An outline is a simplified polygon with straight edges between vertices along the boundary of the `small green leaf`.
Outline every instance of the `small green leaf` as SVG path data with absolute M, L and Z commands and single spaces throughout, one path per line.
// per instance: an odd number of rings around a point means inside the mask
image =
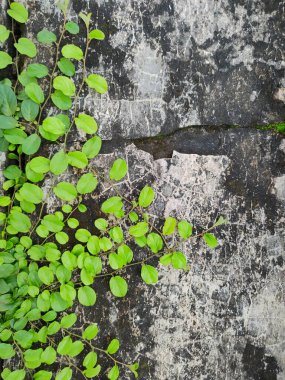
M 77 23 L 73 22 L 67 22 L 65 25 L 65 29 L 70 33 L 74 35 L 79 33 L 79 25 Z
M 86 82 L 89 87 L 96 90 L 98 93 L 103 94 L 107 92 L 108 90 L 108 86 L 107 82 L 103 76 L 96 74 L 91 74 L 86 78 Z
M 7 85 L 3 84 L 1 85 L 0 83 L 0 100 L 1 98 L 0 105 L 0 111 L 3 115 L 8 116 L 13 116 L 16 111 L 17 105 L 17 99 L 15 94 L 11 88 Z
M 62 110 L 69 110 L 72 106 L 72 101 L 70 97 L 62 93 L 62 91 L 58 90 L 56 90 L 51 96 L 51 98 L 53 102 L 56 107 Z
M 26 154 L 27 155 L 31 155 L 37 152 L 38 151 L 41 144 L 41 138 L 36 134 L 32 134 L 28 137 L 27 138 L 22 145 L 22 152 Z
M 72 76 L 75 74 L 75 67 L 74 65 L 69 59 L 65 58 L 61 58 L 57 64 L 61 72 L 66 75 L 71 77 Z
M 116 353 L 119 350 L 120 344 L 118 339 L 113 339 L 108 346 L 106 351 L 110 354 L 112 355 Z
M 97 218 L 99 219 L 96 219 L 94 223 L 95 227 L 101 231 L 106 231 L 106 230 L 108 226 L 108 221 L 106 219 L 102 218 Z
M 79 194 L 84 194 L 91 193 L 96 189 L 98 182 L 97 178 L 91 173 L 86 173 L 81 176 L 78 182 L 76 187 Z
M 5 129 L 12 129 L 16 128 L 17 124 L 18 124 L 16 119 L 10 116 L 8 116 L 0 115 L 0 129 L 4 130 Z
M 166 218 L 163 228 L 163 234 L 166 235 L 171 235 L 175 231 L 176 225 L 177 222 L 175 218 L 171 217 L 167 217 L 169 218 Z
M 41 370 L 37 372 L 33 375 L 33 380 L 51 380 L 52 378 L 52 374 L 53 376 L 52 372 L 43 370 Z
M 146 284 L 156 284 L 158 280 L 158 274 L 157 269 L 150 265 L 142 265 L 141 274 L 141 276 L 143 280 Z
M 37 50 L 35 45 L 30 39 L 23 37 L 19 39 L 17 43 L 14 43 L 14 45 L 17 50 L 20 54 L 25 55 L 31 58 L 34 58 L 37 54 Z
M 182 252 L 177 251 L 173 253 L 171 259 L 172 264 L 175 269 L 186 269 L 187 267 L 187 260 L 185 256 Z
M 19 192 L 21 198 L 29 202 L 36 204 L 38 204 L 42 202 L 44 195 L 44 194 L 41 188 L 34 184 L 28 183 L 24 183 Z
M 24 369 L 19 369 L 21 370 L 17 370 L 10 372 L 10 373 L 6 378 L 5 376 L 5 380 L 24 380 L 26 377 L 26 373 Z
M 72 376 L 72 372 L 71 368 L 67 367 L 66 367 L 61 370 L 61 371 L 56 374 L 55 380 L 71 380 Z
M 94 39 L 99 40 L 103 40 L 105 39 L 105 35 L 104 32 L 98 29 L 93 29 L 95 30 L 90 31 L 89 35 L 89 39 L 91 40 Z
M 119 376 L 120 373 L 119 368 L 116 364 L 115 366 L 113 366 L 111 370 L 108 373 L 108 379 L 111 380 L 117 380 Z
M 39 267 L 38 273 L 39 279 L 46 285 L 50 285 L 54 280 L 54 276 L 53 271 L 48 267 L 44 266 L 40 268 Z
M 126 281 L 120 276 L 115 276 L 111 278 L 109 283 L 110 287 L 110 289 L 113 295 L 120 298 L 125 296 L 127 293 L 128 289 L 128 285 Z
M 125 176 L 128 170 L 128 167 L 126 161 L 122 159 L 118 159 L 116 160 L 115 160 L 110 171 L 109 175 L 111 180 L 119 181 Z
M 68 161 L 70 165 L 75 167 L 81 169 L 85 168 L 88 164 L 88 160 L 86 156 L 83 152 L 77 151 L 73 151 L 68 153 Z
M 97 324 L 92 324 L 89 326 L 84 330 L 82 335 L 83 339 L 92 340 L 96 337 L 99 331 L 98 326 Z M 96 363 L 95 361 L 94 366 Z
M 86 229 L 78 229 L 75 234 L 75 238 L 79 241 L 83 243 L 87 243 L 90 237 L 91 237 L 91 233 Z
M 39 112 L 39 105 L 35 102 L 29 99 L 25 99 L 21 104 L 21 111 L 23 116 L 25 120 L 30 121 L 34 121 L 36 118 Z M 41 100 L 41 98 L 38 99 Z
M 27 138 L 27 134 L 22 130 L 18 128 L 16 128 L 12 129 L 4 130 L 3 134 L 6 140 L 11 143 L 14 144 L 23 144 L 26 138 Z
M 147 222 L 140 222 L 135 225 L 130 227 L 129 229 L 129 233 L 132 237 L 133 236 L 137 238 L 140 237 L 144 235 L 148 232 L 149 227 Z
M 24 214 L 17 211 L 13 211 L 10 215 L 9 218 L 9 222 L 12 227 L 18 232 L 20 232 L 24 233 L 28 232 L 31 227 L 31 222 L 28 216 Z
M 56 117 L 48 117 L 43 121 L 42 126 L 44 130 L 44 131 L 60 136 L 65 134 L 65 131 L 66 129 L 64 124 L 63 121 Z
M 48 68 L 47 66 L 42 64 L 35 63 L 33 64 L 29 64 L 27 68 L 27 74 L 31 77 L 42 78 L 48 75 Z
M 94 136 L 94 137 L 86 141 L 82 148 L 82 152 L 85 153 L 88 159 L 91 159 L 98 155 L 101 149 L 102 143 L 102 141 L 100 137 L 98 136 Z
M 0 69 L 3 69 L 7 67 L 7 66 L 12 64 L 13 62 L 12 58 L 8 53 L 1 51 L 0 52 Z
M 186 240 L 187 239 L 192 235 L 192 225 L 188 222 L 185 220 L 183 220 L 178 223 L 178 230 L 179 234 L 182 238 Z
M 161 237 L 161 236 L 156 233 L 150 233 L 147 237 L 147 244 L 150 248 L 153 253 L 158 253 L 163 247 L 163 241 Z
M 56 360 L 56 352 L 53 347 L 49 346 L 48 347 L 47 346 L 43 352 L 42 351 L 41 357 L 41 361 L 49 365 L 53 364 Z
M 214 235 L 210 233 L 205 233 L 203 236 L 204 241 L 205 241 L 209 248 L 213 249 L 217 247 L 219 245 L 218 241 Z
M 89 352 L 84 359 L 83 364 L 84 367 L 88 369 L 90 368 L 90 369 L 94 367 L 96 365 L 97 361 L 97 354 L 94 352 Z
M 18 22 L 21 23 L 26 23 L 28 19 L 28 12 L 26 8 L 21 3 L 13 2 L 10 5 L 10 9 L 7 10 L 8 15 Z
M 57 90 L 60 90 L 63 94 L 69 97 L 74 96 L 75 94 L 75 85 L 73 81 L 69 78 L 64 76 L 58 76 L 54 79 L 53 83 L 53 87 Z
M 30 166 L 33 171 L 37 173 L 47 173 L 50 169 L 50 161 L 48 158 L 41 156 L 37 156 L 30 161 Z
M 84 132 L 88 134 L 92 134 L 96 132 L 98 128 L 97 124 L 93 117 L 92 117 L 89 115 L 82 113 L 81 114 L 80 113 L 76 119 L 75 117 L 75 123 L 77 127 L 78 128 Z
M 25 92 L 28 97 L 34 102 L 37 104 L 40 104 L 44 102 L 44 94 L 41 88 L 38 84 L 34 83 L 29 83 L 25 88 Z
M 114 213 L 121 210 L 123 206 L 123 203 L 121 198 L 117 196 L 115 196 L 108 199 L 104 202 L 103 203 L 101 207 L 102 212 L 107 213 Z
M 90 287 L 89 286 L 85 286 L 78 289 L 78 299 L 80 303 L 84 306 L 92 306 L 95 304 L 96 300 L 96 294 L 94 290 Z
M 15 349 L 14 351 L 12 344 L 0 343 L 0 358 L 3 360 L 9 359 L 15 356 Z
M 82 49 L 77 46 L 73 44 L 66 44 L 62 49 L 62 54 L 65 58 L 72 59 L 80 60 L 83 59 L 83 53 Z
M 4 25 L 0 25 L 0 43 L 3 43 L 9 38 L 10 32 Z
M 145 186 L 141 191 L 139 197 L 139 204 L 140 206 L 145 208 L 149 207 L 152 202 L 153 202 L 155 195 L 154 191 L 151 187 L 147 186 Z
M 62 174 L 67 168 L 68 166 L 68 157 L 64 151 L 65 150 L 60 150 L 51 158 L 50 165 L 50 170 L 53 174 L 58 175 Z
M 77 192 L 75 187 L 73 184 L 66 182 L 59 182 L 53 189 L 53 190 L 57 197 L 65 201 L 69 201 L 67 202 L 74 200 L 77 196 Z
M 61 321 L 61 325 L 62 327 L 67 329 L 71 327 L 76 323 L 77 319 L 77 317 L 75 313 L 74 313 L 67 315 L 62 318 Z
M 52 43 L 56 42 L 57 38 L 56 35 L 52 32 L 51 32 L 46 29 L 42 29 L 37 35 L 37 40 L 41 43 L 48 45 L 52 44 Z
M 229 223 L 228 222 L 228 220 L 222 216 L 221 215 L 215 223 L 214 223 L 213 227 L 215 227 Z

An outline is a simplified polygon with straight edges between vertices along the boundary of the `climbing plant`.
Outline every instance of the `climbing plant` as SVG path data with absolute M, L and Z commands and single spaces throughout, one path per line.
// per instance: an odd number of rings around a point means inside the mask
M 102 376 L 100 363 L 107 363 L 107 379 L 116 380 L 125 369 L 138 378 L 138 363 L 124 363 L 117 355 L 120 345 L 119 341 L 115 336 L 104 348 L 97 344 L 95 339 L 101 331 L 96 323 L 80 325 L 74 307 L 79 304 L 83 307 L 96 307 L 96 293 L 101 289 L 95 284 L 98 279 L 104 277 L 108 278 L 110 291 L 114 297 L 124 297 L 128 294 L 127 269 L 135 265 L 140 267 L 142 281 L 151 285 L 158 281 L 158 272 L 154 264 L 156 258 L 163 265 L 179 270 L 188 270 L 187 259 L 181 248 L 189 238 L 202 238 L 210 248 L 215 248 L 219 243 L 210 230 L 225 222 L 222 217 L 210 228 L 201 233 L 192 234 L 192 226 L 187 220 L 178 220 L 170 215 L 163 221 L 150 215 L 147 210 L 155 200 L 155 191 L 149 184 L 138 190 L 138 197 L 131 199 L 120 191 L 119 185 L 128 172 L 127 162 L 122 158 L 117 158 L 109 169 L 107 178 L 95 165 L 94 158 L 99 154 L 102 142 L 97 132 L 97 124 L 92 115 L 79 111 L 79 99 L 86 86 L 102 95 L 109 89 L 106 80 L 99 74 L 87 72 L 86 63 L 90 45 L 105 38 L 103 31 L 91 28 L 91 14 L 79 13 L 82 26 L 68 19 L 68 0 L 60 5 L 63 20 L 58 35 L 46 29 L 40 30 L 37 35 L 37 44 L 30 38 L 16 36 L 15 23 L 26 24 L 29 17 L 28 11 L 21 3 L 11 2 L 7 13 L 11 20 L 11 30 L 0 24 L 0 41 L 3 47 L 9 39 L 13 41 L 15 52 L 14 57 L 4 50 L 0 50 L 0 69 L 12 68 L 15 73 L 15 79 L 3 79 L 0 83 L 0 150 L 6 153 L 8 163 L 3 172 L 4 177 L 0 199 L 1 212 L 0 267 L 0 357 L 4 362 L 1 378 L 5 380 L 33 379 L 38 380 L 64 380 Z M 92 222 L 76 215 L 89 211 L 85 201 L 92 195 L 93 200 L 100 202 L 100 215 Z M 54 61 L 52 67 L 36 60 L 41 45 L 48 45 L 54 54 Z M 68 135 L 76 129 L 85 135 L 85 140 L 78 150 L 68 144 Z M 70 42 L 70 37 L 79 33 L 80 26 L 86 29 L 85 49 Z M 49 199 L 56 199 L 57 211 L 49 213 Z M 110 190 L 108 196 L 99 189 L 102 182 L 108 183 Z M 144 257 L 136 260 L 136 247 L 144 250 Z M 78 179 L 75 184 L 68 174 L 72 168 Z

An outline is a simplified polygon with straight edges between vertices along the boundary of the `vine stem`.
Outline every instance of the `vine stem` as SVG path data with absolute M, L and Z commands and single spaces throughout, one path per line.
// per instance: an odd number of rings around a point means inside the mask
M 60 37 L 57 43 L 56 44 L 56 57 L 54 66 L 52 71 L 50 75 L 50 79 L 49 84 L 48 94 L 42 106 L 41 106 L 38 118 L 38 123 L 42 122 L 41 121 L 43 111 L 45 107 L 49 101 L 51 96 L 52 90 L 53 79 L 57 66 L 60 50 L 60 46 L 65 33 L 65 26 L 67 21 L 66 14 L 67 13 L 64 13 L 64 17 L 62 29 L 60 35 Z
M 86 73 L 86 63 L 88 52 L 89 46 L 91 41 L 89 38 L 89 25 L 86 25 L 86 35 L 87 35 L 86 39 L 86 43 L 83 61 L 82 78 L 82 80 L 78 90 L 74 99 L 74 109 L 72 119 L 69 127 L 65 135 L 64 142 L 64 149 L 66 152 L 67 140 L 68 135 L 72 128 L 74 124 L 78 108 L 78 101 L 84 85 Z
M 116 359 L 110 354 L 105 350 L 96 346 L 93 346 L 89 341 L 85 339 L 81 336 L 75 333 L 69 331 L 65 329 L 62 329 L 69 335 L 71 335 L 78 338 L 86 343 L 91 349 L 102 353 L 109 357 L 114 363 L 129 368 L 131 364 L 127 364 L 120 361 Z

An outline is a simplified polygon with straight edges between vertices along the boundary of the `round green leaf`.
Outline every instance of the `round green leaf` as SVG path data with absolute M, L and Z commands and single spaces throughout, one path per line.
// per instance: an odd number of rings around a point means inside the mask
M 98 93 L 103 94 L 107 92 L 108 90 L 108 86 L 107 82 L 103 76 L 96 74 L 91 74 L 86 78 L 86 82 L 89 87 L 96 90 Z
M 9 38 L 10 32 L 4 25 L 0 25 L 0 43 L 3 43 Z
M 80 303 L 84 306 L 92 306 L 95 304 L 96 300 L 96 294 L 94 290 L 90 287 L 89 286 L 85 286 L 78 289 L 78 299 Z
M 192 235 L 192 225 L 188 222 L 185 220 L 183 220 L 178 223 L 178 230 L 179 234 L 182 238 L 186 240 L 187 239 Z
M 65 134 L 65 129 L 66 131 L 65 125 L 63 122 L 63 121 L 56 117 L 48 117 L 43 121 L 42 126 L 44 130 L 45 131 L 52 134 L 60 136 Z
M 34 102 L 37 104 L 40 104 L 44 102 L 44 94 L 41 88 L 38 84 L 34 83 L 29 83 L 25 88 L 25 92 L 28 97 Z
M 73 44 L 68 44 L 62 47 L 62 54 L 65 58 L 72 59 L 80 60 L 83 59 L 83 53 L 82 49 L 77 46 Z
M 147 265 L 142 265 L 141 274 L 142 279 L 143 279 L 146 284 L 153 284 L 157 283 L 158 279 L 158 274 L 157 270 L 153 266 Z
M 3 360 L 9 359 L 15 356 L 15 349 L 14 351 L 12 344 L 0 343 L 0 358 Z
M 126 161 L 122 159 L 117 159 L 113 164 L 109 174 L 111 180 L 120 181 L 126 174 L 128 170 L 128 167 Z
M 130 227 L 129 229 L 129 233 L 132 237 L 133 236 L 137 238 L 140 237 L 144 235 L 148 232 L 149 227 L 147 222 L 140 222 L 135 225 Z
M 71 380 L 72 376 L 72 372 L 71 368 L 67 367 L 66 367 L 59 372 L 57 374 L 55 378 L 55 380 Z
M 104 32 L 98 29 L 93 29 L 95 30 L 90 31 L 89 35 L 89 39 L 91 40 L 94 39 L 99 40 L 103 40 L 105 39 L 105 35 Z
M 82 148 L 82 152 L 85 153 L 88 159 L 91 159 L 98 155 L 101 149 L 102 143 L 102 141 L 100 137 L 98 136 L 94 136 L 94 137 L 86 141 Z
M 70 97 L 62 93 L 62 91 L 58 90 L 56 90 L 51 96 L 51 98 L 53 102 L 56 107 L 62 110 L 67 110 L 71 108 L 72 106 L 72 101 Z
M 123 206 L 123 203 L 121 198 L 117 196 L 115 196 L 108 199 L 104 202 L 103 203 L 101 207 L 102 212 L 107 213 L 114 213 L 121 210 Z
M 35 102 L 29 99 L 25 99 L 21 104 L 21 111 L 23 116 L 25 120 L 30 121 L 34 121 L 36 118 L 39 112 L 39 105 Z M 43 99 L 39 98 L 37 99 L 41 100 Z
M 92 134 L 96 132 L 98 128 L 97 124 L 93 117 L 89 116 L 91 115 L 83 114 L 79 114 L 77 118 L 75 118 L 75 123 L 77 127 L 78 128 L 88 134 Z
M 149 205 L 153 202 L 155 195 L 154 190 L 150 187 L 149 186 L 145 186 L 141 191 L 139 197 L 139 204 L 140 206 L 145 208 L 151 206 Z
M 73 22 L 68 22 L 65 24 L 65 28 L 69 33 L 74 34 L 78 34 L 79 32 L 79 25 L 77 23 Z
M 53 83 L 53 87 L 57 90 L 60 90 L 63 94 L 70 97 L 75 95 L 75 85 L 73 81 L 69 78 L 64 76 L 58 76 L 54 79 Z
M 25 55 L 31 58 L 34 58 L 37 54 L 37 50 L 35 45 L 30 39 L 23 37 L 19 39 L 17 43 L 14 43 L 14 45 L 17 50 L 20 54 Z
M 3 69 L 7 67 L 7 66 L 12 64 L 13 62 L 12 58 L 8 53 L 1 51 L 0 52 L 0 69 Z
M 20 232 L 24 233 L 28 232 L 31 227 L 31 222 L 28 216 L 24 214 L 17 211 L 13 211 L 10 215 L 9 218 L 9 222 L 12 227 L 18 232 Z
M 40 156 L 33 158 L 30 162 L 30 166 L 33 171 L 37 173 L 47 173 L 50 169 L 50 161 L 48 158 Z
M 8 116 L 0 115 L 0 129 L 12 129 L 16 128 L 17 124 L 18 124 L 16 119 L 10 116 Z
M 106 351 L 110 354 L 112 355 L 116 353 L 119 350 L 120 344 L 118 339 L 113 339 L 108 346 Z
M 33 134 L 28 137 L 27 138 L 22 145 L 22 152 L 26 154 L 27 155 L 31 155 L 37 152 L 41 144 L 41 139 L 37 134 Z
M 53 174 L 57 175 L 61 174 L 67 169 L 68 165 L 68 158 L 64 151 L 65 150 L 60 150 L 59 152 L 55 153 L 50 162 L 50 170 Z
M 52 270 L 48 267 L 44 266 L 40 268 L 39 267 L 38 273 L 39 279 L 46 285 L 50 285 L 54 280 L 54 274 Z
M 166 235 L 171 235 L 175 231 L 176 225 L 177 222 L 175 218 L 171 217 L 167 217 L 164 224 L 163 229 L 163 234 Z
M 204 241 L 205 241 L 209 248 L 213 249 L 217 247 L 219 245 L 218 241 L 214 235 L 210 233 L 205 233 L 203 236 Z
M 37 36 L 38 41 L 41 43 L 49 45 L 55 42 L 56 42 L 57 38 L 55 34 L 54 33 L 47 30 L 48 29 L 44 29 L 38 33 Z
M 7 10 L 8 15 L 18 22 L 21 23 L 26 23 L 28 19 L 28 12 L 26 8 L 25 8 L 23 4 L 16 2 L 12 2 L 10 5 L 10 9 Z
M 81 169 L 85 168 L 88 164 L 88 160 L 86 156 L 83 152 L 77 151 L 73 151 L 68 153 L 68 161 L 70 165 L 75 167 Z
M 69 59 L 65 58 L 61 58 L 57 64 L 59 68 L 62 73 L 68 76 L 73 76 L 75 73 L 75 67 L 74 65 Z
M 109 283 L 112 294 L 117 297 L 123 297 L 127 294 L 128 288 L 127 282 L 120 276 L 116 276 L 111 278 Z
M 91 173 L 86 173 L 81 176 L 78 182 L 76 187 L 79 194 L 85 194 L 93 192 L 96 189 L 98 182 L 97 178 Z
M 74 200 L 77 196 L 77 192 L 75 186 L 70 183 L 66 182 L 59 182 L 53 189 L 53 190 L 56 195 L 56 196 L 65 201 L 70 201 Z
M 19 192 L 20 196 L 25 200 L 32 203 L 37 204 L 41 203 L 43 199 L 44 195 L 44 194 L 41 188 L 36 185 L 29 183 L 24 183 Z
M 29 64 L 27 68 L 27 74 L 31 77 L 42 78 L 48 75 L 48 68 L 47 66 L 42 64 L 35 63 L 33 64 Z

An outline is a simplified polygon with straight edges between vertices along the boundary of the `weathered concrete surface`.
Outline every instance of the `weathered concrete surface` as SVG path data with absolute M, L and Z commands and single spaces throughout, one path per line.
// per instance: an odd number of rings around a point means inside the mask
M 221 228 L 218 234 L 221 246 L 211 253 L 200 243 L 187 247 L 187 254 L 192 268 L 187 274 L 161 269 L 160 283 L 155 288 L 139 285 L 137 279 L 139 268 L 130 275 L 136 276 L 126 301 L 114 301 L 111 297 L 107 303 L 104 295 L 99 301 L 103 305 L 101 321 L 107 317 L 106 330 L 112 323 L 114 334 L 121 336 L 122 340 L 141 362 L 141 379 L 224 379 L 239 380 L 276 379 L 281 380 L 285 379 L 284 333 L 285 307 L 284 258 L 285 236 L 284 232 L 285 186 L 284 166 L 285 147 L 283 138 L 263 132 L 234 130 L 225 135 L 220 147 L 229 154 L 207 155 L 185 154 L 174 152 L 172 158 L 153 161 L 152 156 L 131 146 L 126 147 L 125 153 L 130 167 L 130 182 L 136 185 L 152 181 L 158 193 L 155 210 L 159 214 L 172 215 L 190 220 L 199 228 L 209 225 L 219 214 L 229 218 L 230 224 Z
M 284 73 L 285 63 L 284 56 L 285 44 L 283 36 L 285 6 L 283 1 L 271 1 L 253 0 L 249 2 L 241 0 L 210 0 L 203 2 L 196 0 L 145 0 L 141 1 L 101 0 L 99 1 L 71 1 L 70 15 L 76 20 L 80 11 L 92 11 L 96 23 L 106 32 L 107 38 L 105 42 L 94 43 L 92 52 L 88 61 L 88 72 L 98 72 L 105 75 L 110 85 L 110 93 L 102 97 L 96 96 L 93 91 L 85 93 L 81 100 L 82 107 L 95 114 L 101 125 L 101 134 L 107 139 L 121 137 L 128 138 L 135 138 L 165 133 L 191 125 L 254 125 L 280 121 L 285 117 L 283 103 L 273 98 L 278 87 L 284 86 Z M 36 15 L 29 26 L 34 33 L 45 26 L 50 29 L 58 29 L 59 15 L 54 2 L 46 1 L 25 0 L 31 10 L 32 15 Z

